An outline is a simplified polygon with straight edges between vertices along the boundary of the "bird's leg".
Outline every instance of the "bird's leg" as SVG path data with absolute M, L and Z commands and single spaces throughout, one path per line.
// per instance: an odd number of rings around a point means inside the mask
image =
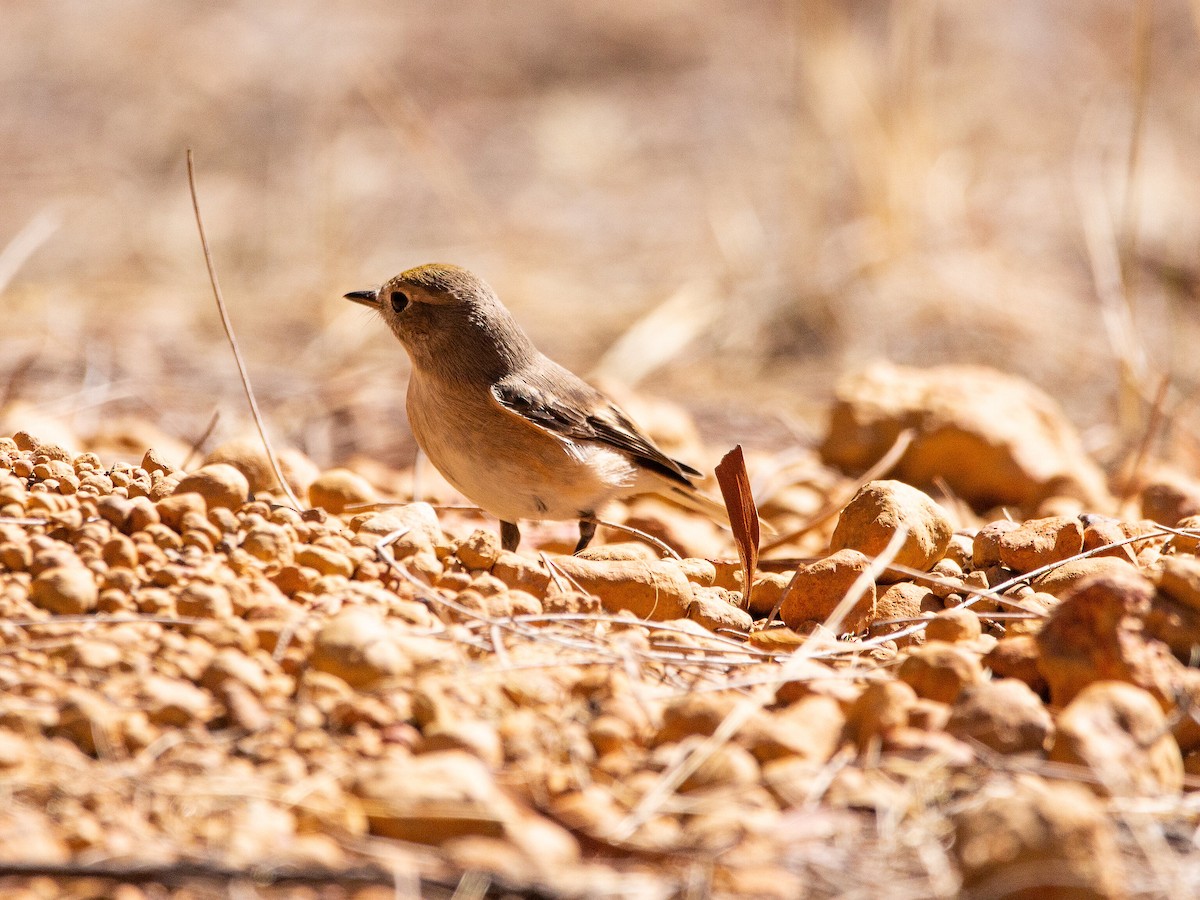
M 502 549 L 508 551 L 515 551 L 520 543 L 521 535 L 517 524 L 513 522 L 501 521 L 500 526 L 501 541 Z
M 591 541 L 597 529 L 597 522 L 593 517 L 588 516 L 580 518 L 579 527 L 580 537 L 573 554 L 577 554 L 587 547 Z

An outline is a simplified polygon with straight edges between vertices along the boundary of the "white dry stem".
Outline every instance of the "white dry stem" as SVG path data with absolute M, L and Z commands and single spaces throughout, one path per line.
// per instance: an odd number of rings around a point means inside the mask
M 715 320 L 720 308 L 715 285 L 706 279 L 685 283 L 666 299 L 637 320 L 612 344 L 592 370 L 593 377 L 600 380 L 618 380 L 632 387 L 669 362 L 681 352 Z
M 4 291 L 21 268 L 46 241 L 57 231 L 61 224 L 61 217 L 57 211 L 48 208 L 42 210 L 26 223 L 24 227 L 13 236 L 0 252 L 0 294 Z

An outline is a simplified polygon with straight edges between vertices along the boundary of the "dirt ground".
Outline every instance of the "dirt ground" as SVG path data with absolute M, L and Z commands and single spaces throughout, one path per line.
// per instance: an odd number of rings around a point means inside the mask
M 117 3 L 8 8 L 0 38 L 0 672 L 0 886 L 12 896 L 464 896 L 1159 897 L 1197 893 L 1195 648 L 1200 642 L 1200 428 L 1196 409 L 1200 122 L 1200 14 L 1185 2 L 959 5 L 928 2 L 390 3 Z M 499 550 L 495 522 L 475 513 L 417 456 L 403 407 L 408 360 L 379 321 L 341 296 L 435 259 L 485 276 L 543 351 L 609 389 L 664 448 L 708 472 L 734 443 L 744 446 L 753 496 L 771 529 L 749 574 L 732 533 L 649 499 L 615 505 L 605 517 L 663 539 L 682 559 L 604 528 L 594 552 L 571 558 L 573 524 L 528 524 L 520 554 Z M 186 182 L 188 148 L 225 301 L 297 510 L 270 474 L 212 298 Z

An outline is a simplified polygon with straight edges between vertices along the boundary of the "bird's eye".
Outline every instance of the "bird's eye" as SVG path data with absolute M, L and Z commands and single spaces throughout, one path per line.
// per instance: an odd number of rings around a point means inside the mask
M 408 295 L 400 291 L 393 291 L 390 295 L 390 302 L 394 312 L 399 313 L 403 312 L 410 303 Z

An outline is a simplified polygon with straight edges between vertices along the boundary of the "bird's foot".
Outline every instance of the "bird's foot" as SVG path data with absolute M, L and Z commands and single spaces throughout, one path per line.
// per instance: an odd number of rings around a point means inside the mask
M 519 545 L 521 537 L 517 523 L 501 521 L 500 525 L 501 543 L 502 549 L 508 551 L 515 551 Z
M 591 517 L 584 517 L 580 519 L 579 526 L 580 538 L 573 552 L 577 554 L 587 547 L 591 541 L 597 529 L 598 521 Z

